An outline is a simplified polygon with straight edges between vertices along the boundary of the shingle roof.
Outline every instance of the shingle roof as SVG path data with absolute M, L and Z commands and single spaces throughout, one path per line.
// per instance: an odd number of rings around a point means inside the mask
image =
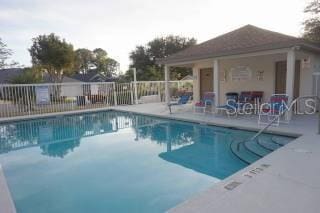
M 11 80 L 16 77 L 20 75 L 24 72 L 24 69 L 22 68 L 10 68 L 6 69 L 1 69 L 0 72 L 0 84 L 6 84 L 10 83 Z
M 104 76 L 96 71 L 97 70 L 91 70 L 89 71 L 85 74 L 76 74 L 69 77 L 83 82 L 104 82 L 106 80 Z
M 69 83 L 82 82 L 80 81 L 67 76 L 63 76 L 62 83 Z M 40 83 L 54 83 L 51 78 L 49 74 L 45 73 L 44 73 L 42 78 L 42 82 Z
M 240 28 L 207 41 L 197 45 L 192 46 L 188 48 L 177 53 L 157 61 L 160 64 L 172 63 L 185 62 L 192 60 L 199 60 L 208 58 L 217 57 L 240 54 L 249 53 L 268 50 L 286 48 L 295 46 L 299 46 L 302 48 L 311 49 L 315 51 L 320 52 L 319 46 L 306 41 L 302 39 L 267 30 L 250 25 L 245 26 Z

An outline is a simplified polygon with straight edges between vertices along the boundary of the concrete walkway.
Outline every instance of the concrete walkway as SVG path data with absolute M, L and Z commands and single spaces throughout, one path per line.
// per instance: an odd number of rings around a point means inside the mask
M 317 126 L 318 119 L 316 115 L 310 116 L 295 116 L 293 120 L 288 124 L 282 124 L 278 127 L 271 127 L 270 131 L 282 134 L 301 136 L 287 145 L 275 151 L 210 188 L 206 191 L 169 210 L 169 212 L 181 213 L 196 212 L 219 212 L 268 213 L 272 212 L 279 213 L 300 213 L 304 212 L 313 213 L 320 213 L 320 135 L 317 134 Z M 144 104 L 146 105 L 124 106 L 115 108 L 120 110 L 159 116 L 195 122 L 257 130 L 261 128 L 257 124 L 257 117 L 249 117 L 227 118 L 223 116 L 205 115 L 192 113 L 190 106 L 182 110 L 177 111 L 170 115 L 167 110 L 165 104 Z

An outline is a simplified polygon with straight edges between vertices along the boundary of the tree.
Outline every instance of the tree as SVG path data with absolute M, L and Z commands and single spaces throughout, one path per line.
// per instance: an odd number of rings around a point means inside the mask
M 107 52 L 101 48 L 97 48 L 93 50 L 94 60 L 93 58 L 93 63 L 96 67 L 97 71 L 103 74 L 108 77 L 113 77 L 116 73 L 117 70 L 119 66 L 119 63 L 115 60 L 111 58 L 109 58 Z
M 75 50 L 75 71 L 78 72 L 83 73 L 87 73 L 89 70 L 92 64 L 93 64 L 94 56 L 92 51 L 88 49 L 82 48 Z
M 115 60 L 111 58 L 109 58 L 107 53 L 104 49 L 100 48 L 97 48 L 92 51 L 87 49 L 77 49 L 75 52 L 76 57 L 75 58 L 75 70 L 76 72 L 85 74 L 86 73 L 91 69 L 103 74 L 108 77 L 113 77 L 118 69 L 119 65 L 119 63 Z
M 131 52 L 129 57 L 132 63 L 131 62 L 130 68 L 137 68 L 137 78 L 140 80 L 159 80 L 163 79 L 164 75 L 163 67 L 156 64 L 156 59 L 166 57 L 182 50 L 186 48 L 196 44 L 196 40 L 193 38 L 188 38 L 177 36 L 170 35 L 165 37 L 156 38 L 148 43 L 146 46 L 140 45 L 136 47 L 136 49 Z M 171 79 L 180 79 L 189 74 L 191 74 L 191 69 L 185 68 L 171 68 Z M 125 75 L 130 76 L 133 70 L 129 69 Z
M 314 0 L 311 2 L 306 6 L 304 11 L 305 13 L 310 15 L 310 17 L 303 23 L 304 25 L 304 32 L 303 37 L 311 41 L 315 42 L 320 43 L 320 1 L 318 0 Z
M 7 63 L 7 60 L 11 57 L 12 53 L 12 50 L 6 47 L 8 46 L 3 42 L 1 38 L 0 39 L 0 69 L 4 69 L 3 68 L 16 66 L 18 63 L 14 61 L 12 61 L 9 63 Z
M 37 69 L 38 68 L 32 67 L 34 68 L 24 68 L 24 69 L 23 73 L 17 76 L 10 80 L 10 83 L 15 84 L 28 84 L 37 83 L 41 83 L 42 81 L 41 75 Z
M 48 35 L 40 35 L 37 37 L 32 39 L 33 43 L 29 50 L 32 60 L 33 65 L 41 68 L 41 72 L 47 72 L 53 82 L 62 82 L 63 75 L 71 75 L 74 71 L 74 65 L 75 55 L 73 50 L 73 46 L 69 43 L 52 33 Z
M 111 77 L 115 76 L 117 71 L 118 71 L 119 67 L 119 63 L 115 60 L 111 58 L 108 58 L 107 61 L 107 71 L 106 75 L 107 77 Z

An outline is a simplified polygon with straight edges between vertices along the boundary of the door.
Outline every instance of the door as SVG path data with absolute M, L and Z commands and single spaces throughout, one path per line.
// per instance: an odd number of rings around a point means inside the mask
M 202 98 L 205 92 L 212 92 L 213 90 L 213 69 L 211 68 L 206 68 L 204 69 L 200 69 L 200 97 Z
M 281 62 L 276 62 L 275 83 L 275 94 L 285 94 L 286 92 L 286 61 L 279 61 Z
M 286 92 L 286 82 L 287 66 L 286 61 L 279 61 L 281 62 L 276 62 L 275 82 L 275 93 L 278 94 L 285 94 Z M 300 83 L 300 60 L 297 60 L 295 64 L 295 72 L 294 91 L 294 99 L 298 97 L 299 97 Z

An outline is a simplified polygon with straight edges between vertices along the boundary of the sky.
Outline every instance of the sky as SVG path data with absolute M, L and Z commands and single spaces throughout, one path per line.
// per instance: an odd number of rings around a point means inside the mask
M 308 0 L 270 0 L 264 1 L 252 0 L 132 0 L 10 0 L 0 0 L 0 36 L 3 40 L 14 53 L 12 58 L 27 67 L 32 63 L 28 50 L 32 43 L 31 39 L 41 34 L 54 33 L 72 43 L 75 48 L 87 48 L 92 50 L 98 47 L 105 49 L 109 56 L 117 60 L 120 64 L 120 70 L 125 73 L 130 63 L 129 54 L 138 45 L 144 45 L 154 38 L 171 34 L 196 38 L 199 43 L 248 24 L 294 36 L 302 36 L 302 23 L 306 17 L 302 12 Z

